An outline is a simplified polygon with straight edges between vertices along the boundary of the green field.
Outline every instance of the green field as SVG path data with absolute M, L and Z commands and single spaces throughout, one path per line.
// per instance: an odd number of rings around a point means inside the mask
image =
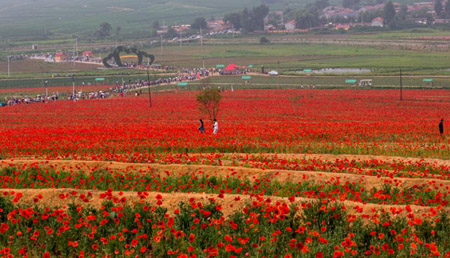
M 434 78 L 434 87 L 447 88 L 450 84 L 450 52 L 425 52 L 406 50 L 397 50 L 381 49 L 373 47 L 354 47 L 350 46 L 318 44 L 271 44 L 267 45 L 253 44 L 207 44 L 202 47 L 197 42 L 190 45 L 173 45 L 165 46 L 162 55 L 159 47 L 142 49 L 157 56 L 155 63 L 183 67 L 202 67 L 204 62 L 205 67 L 214 67 L 218 64 L 254 65 L 252 72 L 260 72 L 263 64 L 266 72 L 272 70 L 280 70 L 284 76 L 280 78 L 264 76 L 254 76 L 251 81 L 252 87 L 260 88 L 280 86 L 290 88 L 313 85 L 327 88 L 350 86 L 345 84 L 345 79 L 351 78 L 358 79 L 372 79 L 374 87 L 399 87 L 399 70 L 403 71 L 403 83 L 405 87 L 419 88 L 430 86 L 423 82 L 423 78 Z M 146 72 L 142 71 L 126 69 L 118 70 L 100 70 L 95 66 L 89 66 L 66 64 L 43 63 L 38 61 L 17 61 L 12 63 L 11 77 L 7 77 L 6 62 L 0 62 L 0 89 L 42 87 L 42 80 L 49 80 L 50 85 L 60 86 L 71 85 L 71 75 L 75 74 L 78 82 L 93 83 L 96 77 L 107 77 L 107 83 L 124 80 L 146 79 Z M 323 68 L 362 68 L 371 70 L 371 73 L 361 74 L 313 74 L 309 75 L 297 72 L 306 69 L 321 69 Z M 210 82 L 214 85 L 232 86 L 239 87 L 243 82 L 240 77 L 226 76 L 212 77 Z M 174 76 L 160 72 L 156 76 Z M 97 53 L 103 56 L 107 53 Z
M 209 45 L 202 47 L 195 45 L 166 47 L 164 55 L 160 55 L 159 48 L 148 49 L 148 52 L 154 53 L 158 63 L 173 64 L 184 66 L 200 67 L 205 60 L 205 65 L 209 67 L 218 64 L 235 63 L 239 65 L 245 65 L 252 64 L 256 67 L 263 65 L 268 69 L 278 69 L 277 61 L 280 61 L 280 68 L 284 73 L 297 71 L 305 69 L 336 68 L 363 68 L 370 69 L 377 74 L 385 74 L 398 73 L 399 69 L 411 74 L 450 74 L 450 52 L 423 52 L 407 50 L 400 50 L 382 49 L 371 47 L 361 47 L 337 45 L 313 44 L 272 44 L 268 45 L 252 44 L 239 44 Z
M 73 34 L 86 35 L 96 30 L 101 22 L 105 21 L 111 23 L 114 29 L 117 25 L 122 26 L 121 35 L 126 38 L 130 37 L 137 38 L 148 37 L 150 32 L 150 26 L 153 21 L 158 20 L 162 23 L 164 18 L 167 24 L 184 23 L 190 23 L 197 17 L 202 16 L 206 18 L 216 17 L 248 7 L 252 7 L 261 4 L 261 0 L 230 0 L 226 1 L 214 0 L 170 0 L 166 1 L 154 0 L 90 0 L 23 0 L 19 2 L 15 0 L 1 0 L 0 17 L 0 40 L 9 38 L 22 37 L 39 37 L 45 34 L 45 29 L 52 34 L 52 38 L 59 35 L 71 36 Z M 268 5 L 273 9 L 282 9 L 300 7 L 312 1 L 308 0 L 297 1 L 293 0 L 278 0 Z
M 373 79 L 373 88 L 398 88 L 400 84 L 400 80 L 399 77 L 393 76 L 372 76 L 368 75 L 368 76 L 299 76 L 283 76 L 279 78 L 266 76 L 252 76 L 252 79 L 244 85 L 244 80 L 241 79 L 241 76 L 227 76 L 213 77 L 209 79 L 211 84 L 217 86 L 225 86 L 230 87 L 232 84 L 234 88 L 239 87 L 250 88 L 273 88 L 280 84 L 280 88 L 301 88 L 301 86 L 307 88 L 312 86 L 326 88 L 335 88 L 352 87 L 355 85 L 346 84 L 345 80 L 349 78 L 358 80 L 365 79 Z M 403 86 L 410 88 L 428 88 L 432 85 L 423 82 L 424 77 L 403 77 Z M 433 87 L 438 88 L 450 88 L 450 77 L 442 77 L 438 78 L 433 78 Z M 198 82 L 189 84 L 193 85 L 202 85 L 202 83 Z

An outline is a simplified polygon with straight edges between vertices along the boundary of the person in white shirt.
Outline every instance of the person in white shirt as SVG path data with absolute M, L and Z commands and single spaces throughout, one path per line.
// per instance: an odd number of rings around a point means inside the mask
M 213 134 L 217 134 L 218 130 L 218 123 L 216 119 L 214 119 L 213 128 Z

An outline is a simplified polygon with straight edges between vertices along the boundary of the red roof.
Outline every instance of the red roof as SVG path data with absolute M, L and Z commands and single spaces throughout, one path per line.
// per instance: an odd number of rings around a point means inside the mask
M 382 23 L 383 23 L 384 19 L 381 17 L 377 17 L 373 19 L 372 22 L 378 21 Z
M 81 54 L 84 56 L 88 56 L 93 54 L 93 52 L 91 51 L 85 51 Z
M 57 52 L 59 53 L 56 53 L 55 57 L 62 57 L 66 55 L 62 52 Z
M 230 64 L 223 70 L 226 71 L 233 71 L 237 69 L 238 67 L 238 66 L 234 64 Z

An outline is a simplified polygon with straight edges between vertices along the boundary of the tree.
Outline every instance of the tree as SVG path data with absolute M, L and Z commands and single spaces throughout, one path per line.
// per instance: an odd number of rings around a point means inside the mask
M 317 9 L 321 10 L 329 6 L 329 4 L 328 0 L 316 0 L 314 4 L 314 5 Z
M 295 17 L 296 23 L 296 28 L 301 29 L 305 29 L 310 28 L 319 24 L 320 22 L 318 16 L 319 18 L 319 16 L 316 11 L 309 10 L 305 9 L 302 9 L 296 13 L 296 19 Z
M 445 18 L 450 18 L 450 0 L 447 0 L 445 4 L 444 14 Z
M 397 15 L 399 19 L 404 21 L 405 20 L 406 20 L 408 9 L 406 4 L 402 4 L 399 12 Z
M 390 29 L 394 29 L 396 26 L 396 13 L 395 8 L 392 2 L 390 1 L 384 6 L 383 13 L 384 22 L 389 28 Z
M 199 110 L 204 114 L 208 116 L 209 116 L 210 120 L 212 120 L 216 119 L 219 112 L 219 105 L 222 98 L 220 91 L 213 89 L 205 89 L 207 90 L 203 90 L 200 94 L 198 94 L 196 98 L 198 103 Z
M 360 0 L 343 0 L 342 3 L 343 7 L 348 8 L 352 8 L 356 7 L 360 4 Z
M 151 26 L 152 26 L 152 29 L 157 30 L 160 28 L 160 24 L 158 20 L 156 20 L 154 21 L 153 22 Z
M 169 26 L 167 33 L 167 37 L 169 38 L 173 38 L 177 36 L 178 35 L 174 28 L 171 26 Z
M 441 16 L 443 10 L 443 6 L 441 0 L 435 0 L 434 4 L 434 8 L 435 12 L 438 17 L 442 17 Z
M 266 44 L 271 42 L 265 37 L 261 37 L 260 40 L 260 44 Z
M 100 25 L 100 27 L 94 34 L 96 37 L 103 38 L 110 36 L 110 33 L 112 29 L 112 27 L 109 23 L 105 22 L 102 22 Z
M 237 13 L 232 13 L 225 15 L 224 20 L 224 21 L 232 24 L 234 28 L 238 30 L 242 28 L 241 18 L 241 14 Z
M 247 8 L 245 8 L 242 13 L 241 18 L 241 24 L 242 28 L 248 31 L 250 30 L 248 29 L 250 26 L 250 21 L 251 15 Z
M 206 29 L 207 25 L 207 23 L 204 17 L 199 17 L 198 19 L 197 17 L 191 25 L 191 29 L 198 29 L 203 28 L 201 29 Z
M 268 14 L 269 12 L 269 8 L 265 5 L 263 4 L 259 6 L 253 8 L 252 13 L 253 11 L 253 18 L 254 22 L 253 23 L 255 27 L 252 29 L 257 30 L 264 30 L 264 20 Z
M 427 26 L 429 26 L 433 25 L 433 20 L 434 22 L 433 16 L 431 14 L 427 13 L 426 18 L 427 18 L 426 22 Z

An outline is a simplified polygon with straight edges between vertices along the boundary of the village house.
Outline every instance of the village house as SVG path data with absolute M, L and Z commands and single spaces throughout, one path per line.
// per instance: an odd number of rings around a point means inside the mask
M 294 31 L 296 28 L 296 20 L 292 20 L 288 21 L 288 22 L 284 24 L 286 30 L 289 31 Z
M 224 20 L 220 19 L 212 21 L 207 21 L 207 27 L 210 31 L 215 32 L 219 32 L 225 30 L 230 29 L 231 26 L 227 24 Z
M 375 27 L 384 27 L 384 19 L 381 17 L 378 17 L 374 18 L 371 22 L 370 26 Z
M 180 32 L 182 31 L 189 30 L 191 27 L 191 25 L 187 24 L 184 24 L 180 25 L 176 25 L 172 27 L 176 32 Z
M 438 18 L 434 20 L 434 23 L 437 24 L 450 24 L 450 19 L 438 19 Z

